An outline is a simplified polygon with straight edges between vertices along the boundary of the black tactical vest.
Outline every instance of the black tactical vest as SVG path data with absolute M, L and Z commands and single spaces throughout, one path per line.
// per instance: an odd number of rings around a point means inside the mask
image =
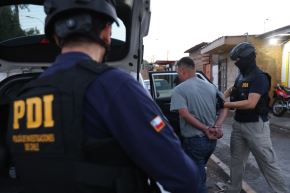
M 261 117 L 263 121 L 267 121 L 268 119 L 269 107 L 269 100 L 268 91 L 266 94 L 262 95 L 257 104 L 255 108 L 256 109 L 237 109 L 234 118 L 236 121 L 243 122 L 255 122 L 259 121 L 259 117 Z M 271 79 L 270 75 L 262 71 L 258 68 L 257 68 L 253 70 L 248 74 L 244 76 L 240 73 L 236 80 L 234 86 L 234 92 L 231 93 L 231 101 L 237 101 L 246 100 L 248 99 L 249 91 L 255 77 L 261 73 L 265 74 L 267 77 L 269 82 L 269 86 L 268 90 L 270 90 L 271 84 Z
M 44 77 L 33 81 L 24 87 L 16 99 L 11 103 L 10 118 L 7 139 L 16 169 L 17 176 L 22 184 L 24 193 L 78 193 L 82 192 L 109 193 L 148 193 L 149 189 L 147 177 L 136 167 L 126 155 L 117 141 L 112 138 L 102 139 L 94 139 L 86 136 L 82 127 L 84 94 L 89 84 L 105 71 L 112 68 L 104 64 L 97 64 L 92 61 L 84 61 L 75 65 L 68 70 L 62 71 L 50 76 Z

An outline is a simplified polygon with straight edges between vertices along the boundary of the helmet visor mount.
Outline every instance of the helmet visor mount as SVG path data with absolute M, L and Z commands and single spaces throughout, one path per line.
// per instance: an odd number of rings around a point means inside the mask
M 88 26 L 79 23 L 82 21 L 80 20 L 74 23 L 73 19 L 68 24 L 67 22 L 65 32 L 61 32 L 57 29 L 58 21 L 62 21 L 68 18 L 67 15 L 70 15 L 70 17 L 74 18 L 82 14 L 86 14 L 92 16 L 90 17 L 95 17 L 94 14 L 102 16 L 100 20 L 106 21 L 111 23 L 115 22 L 119 26 L 117 14 L 114 6 L 112 2 L 107 0 L 45 0 L 44 4 L 44 8 L 47 15 L 45 23 L 45 33 L 48 38 L 53 41 L 53 37 L 56 32 L 56 35 L 61 34 L 60 38 L 63 38 L 65 34 L 72 35 L 75 31 L 75 34 L 79 34 L 80 30 L 81 32 L 80 26 L 86 28 L 82 30 L 87 31 Z M 93 22 L 91 28 L 95 28 L 94 23 Z M 61 27 L 63 31 L 64 30 L 63 26 Z M 86 21 L 81 23 L 87 23 Z
M 255 54 L 255 49 L 250 43 L 246 42 L 243 42 L 237 45 L 231 50 L 230 54 L 230 58 L 235 61 L 239 58 L 246 58 L 251 55 L 254 54 Z

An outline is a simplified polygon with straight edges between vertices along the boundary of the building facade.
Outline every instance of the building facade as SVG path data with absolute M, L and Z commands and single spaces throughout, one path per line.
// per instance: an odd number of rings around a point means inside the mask
M 191 57 L 195 63 L 196 67 L 196 70 L 201 71 L 211 80 L 213 79 L 212 75 L 213 75 L 212 71 L 211 56 L 210 54 L 201 54 L 201 49 L 207 45 L 206 41 L 201 43 L 185 51 L 184 53 L 188 53 L 189 55 L 189 57 Z
M 281 84 L 290 88 L 290 25 L 263 34 L 255 35 L 250 35 L 246 34 L 238 36 L 223 36 L 209 43 L 205 42 L 200 43 L 185 51 L 194 61 L 196 65 L 196 69 L 203 72 L 222 92 L 233 85 L 239 72 L 233 61 L 229 58 L 229 54 L 233 47 L 242 42 L 248 42 L 254 45 L 256 49 L 256 61 L 258 66 L 264 71 L 270 74 L 272 78 L 271 83 L 271 93 L 273 92 L 274 88 L 277 84 Z M 140 69 L 144 79 L 148 79 L 148 70 L 155 71 L 175 71 L 174 65 L 177 61 L 159 60 L 154 62 L 150 68 L 150 69 L 145 68 Z
M 246 34 L 239 36 L 224 36 L 204 45 L 198 49 L 193 49 L 189 52 L 189 56 L 194 59 L 205 56 L 209 56 L 208 60 L 210 64 L 211 79 L 218 87 L 221 91 L 225 91 L 228 87 L 232 86 L 239 72 L 233 61 L 229 58 L 229 54 L 232 48 L 239 43 L 244 42 L 248 42 L 254 45 L 256 49 L 256 57 L 257 65 L 263 70 L 270 74 L 272 78 L 272 91 L 277 83 L 290 87 L 290 26 L 286 26 L 260 35 L 250 35 Z M 204 69 L 203 67 L 203 72 L 207 72 Z M 204 68 L 205 64 L 202 64 Z M 192 47 L 196 48 L 196 46 Z

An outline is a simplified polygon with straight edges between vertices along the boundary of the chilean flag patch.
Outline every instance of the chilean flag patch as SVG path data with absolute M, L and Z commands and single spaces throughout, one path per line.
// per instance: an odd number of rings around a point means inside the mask
M 153 128 L 158 132 L 162 131 L 160 130 L 163 129 L 165 127 L 165 123 L 164 122 L 160 116 L 156 116 L 150 123 Z

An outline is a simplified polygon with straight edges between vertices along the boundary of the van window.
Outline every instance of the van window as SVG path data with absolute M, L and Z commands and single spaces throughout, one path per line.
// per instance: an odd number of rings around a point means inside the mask
M 166 81 L 168 80 L 162 79 L 156 79 L 155 81 L 156 89 L 159 90 L 166 90 L 170 89 L 170 86 L 168 82 Z
M 24 36 L 29 36 L 33 35 L 44 34 L 45 15 L 43 6 L 39 5 L 25 4 L 15 5 L 4 6 L 0 8 L 0 30 L 1 28 L 0 35 L 0 42 L 11 39 Z M 112 29 L 112 38 L 125 42 L 126 40 L 126 28 L 124 24 L 120 18 L 118 20 L 120 25 L 119 27 L 115 24 L 113 24 Z
M 53 55 L 58 52 L 57 47 L 55 47 L 55 50 L 51 52 L 49 56 L 45 57 L 41 57 L 49 46 L 43 44 L 45 20 L 46 14 L 44 13 L 44 9 L 42 5 L 22 4 L 20 5 L 9 5 L 0 7 L 0 50 L 2 49 L 6 50 L 10 48 L 11 52 L 5 52 L 3 56 L 1 52 L 0 53 L 1 57 L 10 60 L 17 61 L 21 58 L 26 58 L 19 61 L 26 60 L 25 62 L 35 61 L 42 62 L 51 62 Z M 119 26 L 114 23 L 112 26 L 112 40 L 111 44 L 110 51 L 107 56 L 106 60 L 107 62 L 120 60 L 125 57 L 129 51 L 128 47 L 129 41 L 129 33 L 126 29 L 130 22 L 124 23 L 127 16 L 123 14 L 123 15 L 119 17 L 123 17 L 124 21 L 120 18 L 118 18 Z M 38 46 L 40 51 L 40 55 L 36 56 L 32 54 L 27 54 L 24 56 L 18 53 L 18 57 L 13 55 L 11 59 L 11 54 L 13 51 L 20 53 L 23 51 L 30 51 L 31 47 L 34 48 Z
M 154 88 L 155 93 L 155 97 L 158 98 L 170 98 L 172 93 L 173 88 L 176 86 L 176 81 L 177 74 L 175 73 L 155 73 L 157 74 L 153 74 L 153 85 L 155 89 Z

